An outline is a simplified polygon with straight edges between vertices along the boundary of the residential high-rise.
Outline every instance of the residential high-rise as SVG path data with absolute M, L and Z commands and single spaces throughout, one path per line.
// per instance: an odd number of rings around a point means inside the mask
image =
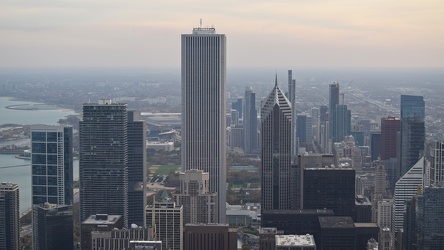
M 20 226 L 19 199 L 19 189 L 17 184 L 10 183 L 4 182 L 0 182 L 0 249 L 17 250 L 19 249 Z
M 308 147 L 313 144 L 313 139 L 312 122 L 312 118 L 308 114 L 304 113 L 302 114 L 297 115 L 296 124 L 297 122 L 296 131 L 297 137 L 299 140 L 299 146 L 302 147 Z
M 153 222 L 152 223 L 155 227 L 156 236 L 158 241 L 162 241 L 162 249 L 181 250 L 183 249 L 183 206 L 179 206 L 174 202 L 164 201 L 159 202 L 155 202 L 154 204 L 146 206 L 146 219 L 147 223 Z
M 277 75 L 275 85 L 262 105 L 261 114 L 261 137 L 262 141 L 261 154 L 261 167 L 262 171 L 261 176 L 261 205 L 263 210 L 280 209 L 291 209 L 291 198 L 292 192 L 291 187 L 291 183 L 298 180 L 291 180 L 292 149 L 291 128 L 292 130 L 291 107 L 289 101 L 277 84 Z
M 73 134 L 72 127 L 60 126 L 35 125 L 31 127 L 31 142 L 32 184 L 32 206 L 33 211 L 32 216 L 33 224 L 33 249 L 60 249 L 61 244 L 68 242 L 66 246 L 71 245 L 73 248 L 73 242 L 66 239 L 62 241 L 52 241 L 51 237 L 56 234 L 62 238 L 73 233 L 73 219 L 72 215 L 73 193 Z M 63 206 L 63 209 L 71 212 L 71 216 L 63 216 L 63 222 L 67 227 L 58 227 L 53 225 L 49 225 L 52 221 L 48 222 L 42 214 L 46 203 L 49 206 Z M 49 231 L 55 228 L 48 236 L 45 231 Z M 57 220 L 62 217 L 50 217 Z
M 292 163 L 295 163 L 297 161 L 297 157 L 299 148 L 299 139 L 297 136 L 297 120 L 296 99 L 296 81 L 292 76 L 292 70 L 288 70 L 288 92 L 287 96 L 290 104 L 292 108 L 291 113 L 291 119 L 292 117 L 291 126 L 291 145 L 292 159 Z
M 128 122 L 127 105 L 120 103 L 114 103 L 110 100 L 102 100 L 98 103 L 87 103 L 83 105 L 83 121 L 79 123 L 80 153 L 79 169 L 80 175 L 80 218 L 82 222 L 92 215 L 99 214 L 106 214 L 121 215 L 125 226 L 128 224 L 128 135 L 127 130 Z
M 226 38 L 224 34 L 217 34 L 214 28 L 201 28 L 194 28 L 192 34 L 183 34 L 181 38 L 181 77 L 182 99 L 182 171 L 193 169 L 199 169 L 209 173 L 210 180 L 209 185 L 210 192 L 217 192 L 219 208 L 219 223 L 225 222 L 226 212 L 226 106 Z
M 51 204 L 66 205 L 71 205 L 73 202 L 73 148 L 73 136 L 72 127 L 60 126 L 35 125 L 31 127 L 31 148 L 32 154 L 31 158 L 32 170 L 32 204 L 43 204 L 47 202 Z
M 370 143 L 371 159 L 372 161 L 376 161 L 381 155 L 381 133 L 379 132 L 371 132 L 370 135 Z M 396 147 L 395 148 L 396 150 Z
M 217 220 L 218 210 L 217 197 L 217 193 L 209 193 L 209 174 L 204 172 L 201 170 L 187 170 L 186 172 L 179 175 L 180 181 L 180 192 L 172 195 L 179 206 L 183 205 L 183 224 L 192 223 L 196 224 L 203 223 L 215 223 Z
M 405 207 L 405 203 L 411 200 L 418 192 L 423 185 L 424 159 L 425 158 L 421 158 L 412 168 L 397 181 L 395 186 L 393 211 L 392 222 L 392 227 L 391 231 L 393 235 L 403 228 L 404 220 Z
M 244 128 L 244 150 L 245 154 L 252 154 L 258 152 L 257 129 L 257 112 L 255 104 L 256 102 L 256 95 L 251 87 L 247 87 L 245 91 L 244 110 L 243 126 Z
M 45 204 L 34 205 L 33 210 L 33 232 L 34 237 L 33 240 L 33 250 L 47 250 L 74 249 L 74 243 L 73 237 L 74 233 L 73 212 L 71 205 L 60 205 L 47 203 Z
M 435 185 L 444 182 L 444 142 L 435 142 L 435 145 L 431 152 L 432 156 L 431 171 L 431 183 Z
M 401 95 L 401 110 L 400 151 L 400 171 L 398 176 L 400 177 L 407 173 L 409 169 L 413 167 L 423 155 L 425 140 L 425 126 L 424 122 L 425 114 L 425 103 L 422 96 L 415 96 Z
M 392 218 L 393 200 L 391 199 L 384 199 L 377 202 L 377 217 L 375 222 L 377 223 L 377 224 L 381 229 L 386 228 L 391 228 L 392 222 Z
M 243 117 L 243 100 L 242 98 L 238 98 L 235 102 L 232 102 L 232 109 L 238 111 L 239 120 L 240 119 L 244 118 Z
M 330 126 L 329 131 L 330 139 L 333 139 L 333 141 L 333 142 L 337 142 L 334 140 L 336 137 L 337 139 L 336 130 L 337 132 L 336 123 L 336 106 L 339 105 L 339 83 L 335 82 L 333 82 L 333 83 L 329 85 L 329 103 L 328 107 L 329 113 L 329 120 Z
M 389 117 L 385 118 L 381 118 L 381 143 L 380 148 L 381 156 L 381 160 L 387 160 L 391 158 L 396 158 L 397 150 L 397 134 L 400 130 L 400 119 L 395 117 Z
M 330 138 L 329 133 L 329 129 L 327 125 L 328 123 L 328 115 L 327 110 L 328 112 L 328 107 L 325 105 L 321 105 L 319 109 L 319 139 L 321 147 L 323 153 L 329 153 L 327 149 L 327 146 L 331 143 L 328 143 Z
M 128 111 L 128 122 L 127 126 L 128 142 L 128 226 L 135 224 L 139 226 L 144 226 L 145 224 L 146 189 L 146 180 L 147 176 L 146 169 L 146 130 L 147 130 L 145 121 L 141 119 L 139 111 Z
M 239 126 L 231 126 L 229 129 L 229 145 L 232 149 L 237 148 L 244 148 L 245 144 L 244 143 L 244 132 L 245 132 L 243 127 L 238 125 Z
M 313 135 L 313 139 L 315 139 L 318 143 L 320 140 L 320 112 L 319 108 L 312 108 L 311 110 L 312 126 L 311 130 Z
M 347 105 L 336 105 L 335 120 L 333 120 L 335 124 L 334 125 L 335 130 L 334 133 L 333 138 L 333 142 L 339 142 L 343 141 L 345 136 L 349 136 L 351 133 L 351 112 L 352 111 L 348 110 Z

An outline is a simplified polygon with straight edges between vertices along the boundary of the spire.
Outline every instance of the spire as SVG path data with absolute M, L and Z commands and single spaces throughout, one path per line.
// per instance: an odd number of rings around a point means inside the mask
M 277 73 L 276 71 L 275 78 L 275 87 L 279 86 L 278 85 L 277 77 Z

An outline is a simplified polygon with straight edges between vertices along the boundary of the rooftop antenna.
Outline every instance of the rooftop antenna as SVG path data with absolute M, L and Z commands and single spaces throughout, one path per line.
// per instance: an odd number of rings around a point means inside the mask
M 275 87 L 279 86 L 278 85 L 277 75 L 277 71 L 276 69 L 275 78 Z
M 202 28 L 202 17 L 200 20 L 200 28 Z

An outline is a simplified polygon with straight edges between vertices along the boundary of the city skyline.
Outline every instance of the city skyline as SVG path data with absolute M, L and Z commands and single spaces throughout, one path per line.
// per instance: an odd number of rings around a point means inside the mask
M 0 62 L 0 67 L 32 67 L 127 66 L 180 66 L 179 49 L 180 40 L 176 35 L 187 31 L 190 26 L 199 27 L 201 18 L 205 27 L 214 25 L 231 39 L 228 56 L 233 66 L 275 67 L 293 66 L 331 67 L 336 66 L 367 67 L 371 66 L 390 67 L 443 67 L 444 43 L 443 11 L 444 5 L 441 1 L 416 2 L 412 0 L 400 2 L 343 0 L 334 2 L 322 0 L 314 1 L 222 1 L 209 4 L 202 1 L 185 1 L 149 2 L 137 0 L 130 3 L 121 0 L 88 2 L 82 1 L 61 1 L 46 0 L 37 4 L 23 1 L 5 1 L 0 4 L 0 20 L 2 24 L 0 48 L 3 58 Z M 42 56 L 48 60 L 42 61 Z

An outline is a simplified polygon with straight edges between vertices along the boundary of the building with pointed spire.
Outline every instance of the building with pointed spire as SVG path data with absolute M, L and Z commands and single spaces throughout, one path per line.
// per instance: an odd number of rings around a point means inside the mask
M 291 131 L 292 127 L 291 110 L 291 106 L 290 102 L 279 87 L 277 83 L 277 76 L 276 74 L 275 84 L 268 96 L 263 102 L 261 112 L 261 138 L 262 142 L 261 155 L 262 160 L 261 163 L 262 172 L 261 181 L 261 204 L 263 210 L 280 209 L 291 209 L 291 183 L 295 181 L 291 179 L 292 148 Z

